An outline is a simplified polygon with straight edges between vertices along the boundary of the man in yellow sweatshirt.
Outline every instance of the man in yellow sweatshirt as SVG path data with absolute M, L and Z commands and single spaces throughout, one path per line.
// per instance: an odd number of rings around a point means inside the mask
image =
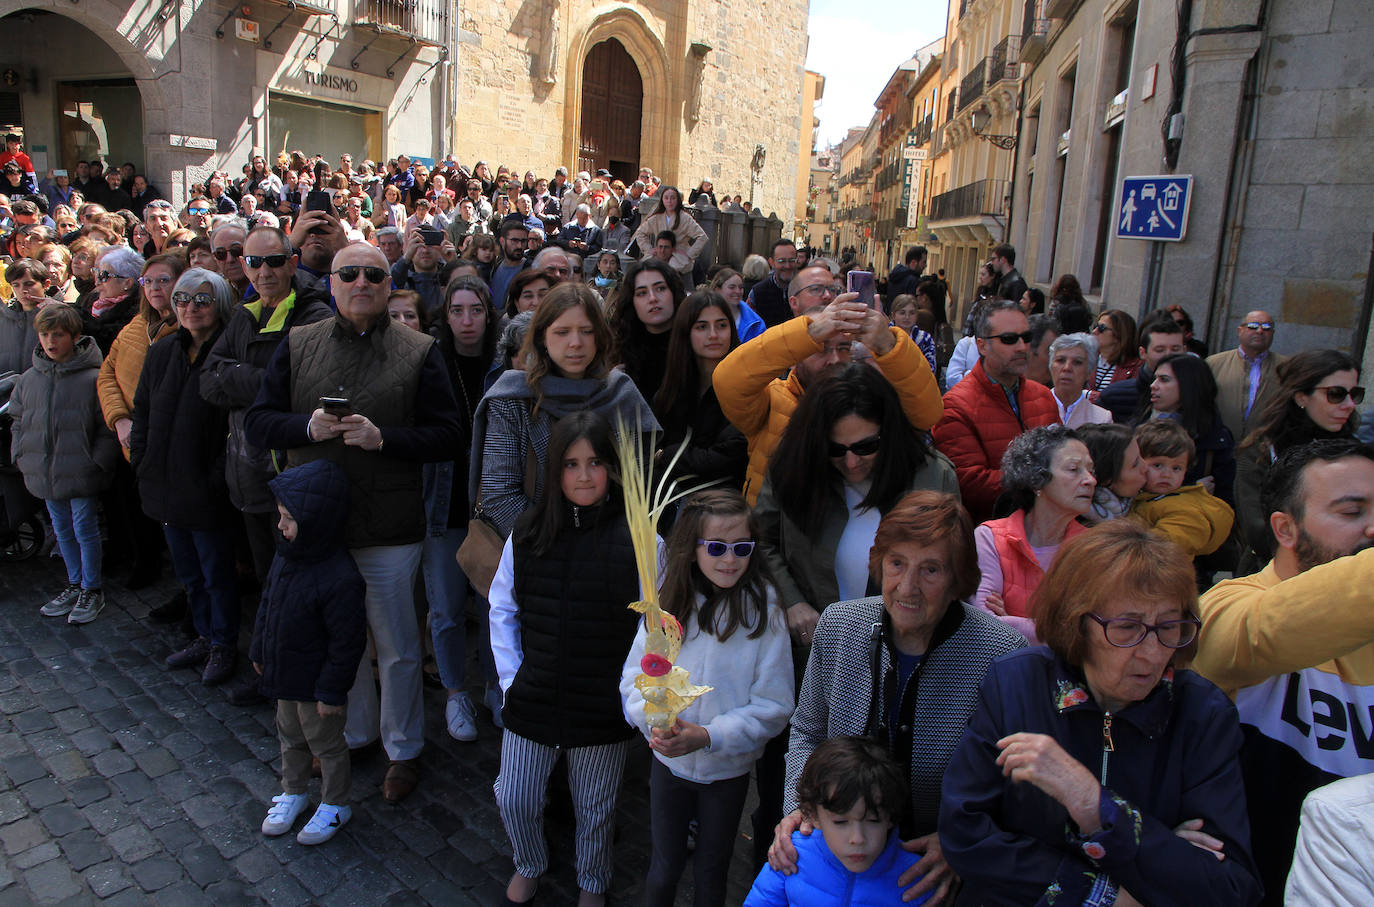
M 1275 557 L 1260 573 L 1220 582 L 1200 599 L 1203 624 L 1194 668 L 1235 698 L 1246 739 L 1241 756 L 1246 783 L 1254 856 L 1262 872 L 1267 904 L 1281 905 L 1304 797 L 1314 789 L 1341 778 L 1374 772 L 1374 450 L 1353 440 L 1324 440 L 1288 449 L 1275 464 L 1263 501 L 1277 545 Z

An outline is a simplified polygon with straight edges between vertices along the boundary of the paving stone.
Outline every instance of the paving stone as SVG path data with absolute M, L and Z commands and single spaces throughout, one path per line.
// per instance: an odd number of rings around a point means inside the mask
M 169 907 L 214 907 L 213 901 L 195 883 L 188 880 L 181 880 L 157 892 L 153 898 L 152 903 Z
M 0 828 L 0 843 L 3 847 L 6 854 L 13 855 L 23 852 L 46 841 L 48 837 L 46 831 L 36 817 L 31 816 L 12 823 Z
M 17 786 L 39 778 L 45 777 L 47 772 L 38 759 L 31 755 L 17 755 L 6 760 L 3 769 L 8 779 Z
M 204 749 L 204 744 L 193 735 L 187 732 L 180 731 L 163 738 L 161 742 L 164 747 L 179 759 L 183 760 L 192 755 Z
M 88 728 L 71 735 L 72 745 L 82 754 L 89 757 L 110 749 L 113 745 L 113 739 L 103 730 L 99 728 Z
M 83 884 L 61 860 L 53 860 L 23 872 L 24 882 L 30 891 L 34 893 L 39 903 L 51 903 L 72 897 L 82 892 Z
M 203 843 L 203 839 L 200 833 L 191 825 L 183 821 L 175 821 L 152 829 L 152 833 L 169 853 L 175 854 L 188 847 Z
M 0 862 L 0 892 L 14 882 L 14 876 L 10 867 Z
M 14 792 L 0 793 L 0 825 L 8 824 L 28 814 L 29 809 L 18 793 Z
M 246 907 L 260 903 L 250 888 L 240 881 L 235 879 L 226 879 L 208 886 L 205 890 L 205 894 L 216 907 Z
M 58 781 L 67 782 L 90 775 L 91 769 L 84 757 L 76 750 L 66 750 L 49 757 L 44 760 L 51 775 Z
M 22 737 L 18 733 L 6 732 L 0 734 L 0 758 L 8 759 L 28 753 L 28 748 Z M 6 782 L 10 783 L 9 778 L 0 771 L 0 777 L 4 777 Z
M 143 774 L 136 771 L 129 771 L 109 779 L 125 802 L 133 803 L 154 795 L 156 791 L 153 781 Z
M 24 734 L 34 734 L 44 730 L 55 728 L 56 726 L 50 714 L 42 708 L 36 708 L 11 716 L 11 721 L 16 730 Z
M 179 764 L 175 757 L 168 751 L 160 747 L 154 747 L 145 751 L 135 754 L 134 759 L 140 769 L 150 778 L 157 778 L 175 771 L 179 769 Z
M 82 871 L 93 865 L 110 859 L 111 851 L 99 835 L 89 828 L 68 835 L 62 838 L 59 843 L 69 865 L 76 871 Z
M 76 807 L 84 807 L 109 796 L 111 792 L 109 784 L 103 779 L 97 776 L 88 776 L 76 780 L 66 785 L 66 791 L 69 799 Z
M 117 829 L 109 834 L 105 840 L 123 863 L 131 864 L 157 853 L 163 847 L 142 824 L 132 823 Z
M 270 875 L 282 871 L 282 864 L 266 847 L 258 845 L 239 855 L 233 862 L 234 867 L 240 875 L 251 883 L 256 883 Z
M 149 903 L 148 895 L 131 883 L 130 886 L 101 902 L 101 907 L 146 907 Z
M 309 893 L 297 880 L 285 873 L 278 873 L 257 884 L 256 892 L 270 907 L 293 907 L 311 902 Z
M 83 807 L 81 811 L 99 834 L 108 835 L 117 828 L 134 822 L 136 818 L 129 807 L 117 798 L 110 797 Z
M 232 859 L 252 847 L 261 837 L 260 829 L 249 830 L 237 825 L 222 823 L 203 830 L 204 836 L 219 852 L 225 859 Z
M 62 802 L 44 809 L 40 813 L 40 819 L 52 835 L 59 838 L 85 828 L 89 827 L 89 822 L 82 814 L 79 809 L 70 803 Z
M 136 719 L 127 709 L 119 706 L 92 713 L 92 718 L 102 727 L 111 732 L 128 727 L 136 723 Z
M 54 841 L 47 841 L 41 844 L 13 857 L 12 861 L 17 869 L 24 870 L 34 867 L 59 857 L 61 853 L 59 846 Z
M 176 861 L 166 856 L 151 856 L 131 866 L 130 873 L 135 882 L 145 891 L 152 892 L 166 887 L 183 878 L 182 869 Z
M 224 804 L 212 794 L 206 793 L 191 798 L 180 804 L 181 808 L 198 828 L 204 828 L 215 823 L 224 815 L 225 809 Z
M 157 744 L 157 737 L 143 725 L 135 725 L 115 731 L 114 736 L 120 748 L 131 755 L 140 753 L 153 749 Z M 134 713 L 136 718 L 142 721 L 141 717 Z
M 114 861 L 108 861 L 91 867 L 85 870 L 84 877 L 92 892 L 99 898 L 107 898 L 129 887 L 132 883 L 127 876 L 123 866 Z
M 91 765 L 99 774 L 107 778 L 130 771 L 137 767 L 135 761 L 127 754 L 119 750 L 112 749 L 98 754 L 91 759 Z
M 193 881 L 202 888 L 221 880 L 230 875 L 232 871 L 231 864 L 221 856 L 214 847 L 206 845 L 185 848 L 177 855 L 177 859 Z
M 62 732 L 54 727 L 54 728 L 25 736 L 26 742 L 36 757 L 43 760 L 65 751 L 72 749 L 72 744 L 69 738 Z
M 318 858 L 292 860 L 285 868 L 313 895 L 319 897 L 339 886 L 345 875 L 345 871 L 323 859 L 322 853 Z
M 162 797 L 154 796 L 143 800 L 133 805 L 134 811 L 144 825 L 150 828 L 159 828 L 169 823 L 183 821 L 181 813 Z
M 156 786 L 161 796 L 170 802 L 179 804 L 203 792 L 201 786 L 193 779 L 183 771 L 177 771 L 162 776 L 157 779 Z

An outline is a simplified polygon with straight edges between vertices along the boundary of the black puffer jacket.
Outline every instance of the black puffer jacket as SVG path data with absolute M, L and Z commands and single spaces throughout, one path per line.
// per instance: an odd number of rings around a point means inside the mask
M 333 705 L 344 705 L 366 645 L 365 582 L 344 545 L 343 533 L 347 523 L 349 484 L 344 470 L 331 460 L 318 460 L 285 471 L 270 482 L 270 491 L 298 524 L 294 541 L 279 540 L 257 616 L 250 651 L 251 660 L 263 668 L 259 688 L 266 697 L 294 701 L 318 701 Z
M 250 444 L 246 438 L 245 422 L 247 412 L 260 391 L 266 367 L 277 348 L 293 327 L 315 323 L 332 316 L 328 293 L 322 283 L 305 277 L 298 271 L 295 277 L 296 299 L 280 330 L 264 332 L 274 310 L 266 310 L 256 317 L 247 305 L 238 308 L 207 358 L 201 381 L 201 396 L 209 403 L 229 410 L 229 431 L 225 461 L 225 476 L 231 501 L 238 510 L 255 513 L 271 512 L 276 508 L 267 484 L 276 474 L 269 452 Z
M 229 525 L 233 515 L 224 481 L 224 458 L 227 427 L 227 411 L 205 402 L 200 396 L 200 380 L 209 352 L 219 338 L 219 332 L 202 346 L 194 362 L 187 357 L 192 335 L 182 328 L 150 346 L 135 395 L 130 450 L 144 511 L 151 519 L 187 530 L 205 530 Z
M 502 716 L 508 730 L 544 745 L 572 747 L 609 744 L 633 736 L 623 716 L 619 691 L 620 669 L 636 634 L 639 616 L 627 606 L 640 598 L 637 569 L 624 510 L 618 496 L 595 508 L 568 506 L 565 524 L 549 552 L 538 556 L 521 539 L 521 523 L 514 532 L 514 596 L 518 606 L 523 661 L 506 695 Z

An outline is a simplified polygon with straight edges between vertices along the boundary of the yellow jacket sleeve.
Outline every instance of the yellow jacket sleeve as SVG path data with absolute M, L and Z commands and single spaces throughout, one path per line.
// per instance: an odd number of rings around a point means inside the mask
M 1256 575 L 1221 581 L 1199 600 L 1203 625 L 1193 668 L 1234 697 L 1237 690 L 1273 676 L 1320 665 L 1369 646 L 1374 640 L 1374 609 L 1369 603 L 1370 588 L 1374 588 L 1374 548 L 1315 567 L 1290 579 L 1279 581 L 1272 562 Z
M 810 317 L 800 316 L 776 326 L 735 349 L 719 363 L 712 377 L 712 386 L 725 416 L 753 443 L 754 437 L 767 426 L 771 405 L 766 389 L 779 375 L 804 359 L 824 349 L 809 336 Z
M 943 415 L 943 404 L 938 384 L 926 358 L 909 334 L 897 327 L 889 327 L 895 341 L 893 348 L 883 355 L 874 357 L 874 362 L 897 392 L 908 420 L 920 431 L 930 431 Z

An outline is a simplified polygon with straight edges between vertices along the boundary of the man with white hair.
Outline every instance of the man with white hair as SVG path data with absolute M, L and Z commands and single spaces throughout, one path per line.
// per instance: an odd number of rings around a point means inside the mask
M 361 659 L 349 697 L 345 735 L 351 749 L 363 746 L 380 737 L 391 763 L 381 788 L 385 799 L 397 803 L 415 790 L 419 755 L 424 743 L 421 673 L 423 650 L 414 608 L 413 590 L 427 526 L 420 464 L 448 458 L 463 440 L 462 419 L 442 357 L 432 338 L 393 323 L 386 312 L 391 279 L 383 253 L 364 242 L 343 246 L 331 263 L 330 286 L 337 308 L 336 316 L 292 330 L 268 363 L 260 394 L 246 416 L 247 441 L 263 449 L 286 450 L 288 468 L 318 459 L 333 459 L 347 473 L 352 494 L 345 537 L 353 559 L 366 582 L 365 608 L 380 667 L 380 707 L 370 658 Z M 343 398 L 327 411 L 322 398 Z
M 598 253 L 602 247 L 602 231 L 591 222 L 591 210 L 588 204 L 578 204 L 574 212 L 574 220 L 563 227 L 558 238 L 567 248 L 584 256 Z
M 550 246 L 543 249 L 536 254 L 531 264 L 531 270 L 542 271 L 558 282 L 571 280 L 573 272 L 572 265 L 566 252 L 556 246 Z

